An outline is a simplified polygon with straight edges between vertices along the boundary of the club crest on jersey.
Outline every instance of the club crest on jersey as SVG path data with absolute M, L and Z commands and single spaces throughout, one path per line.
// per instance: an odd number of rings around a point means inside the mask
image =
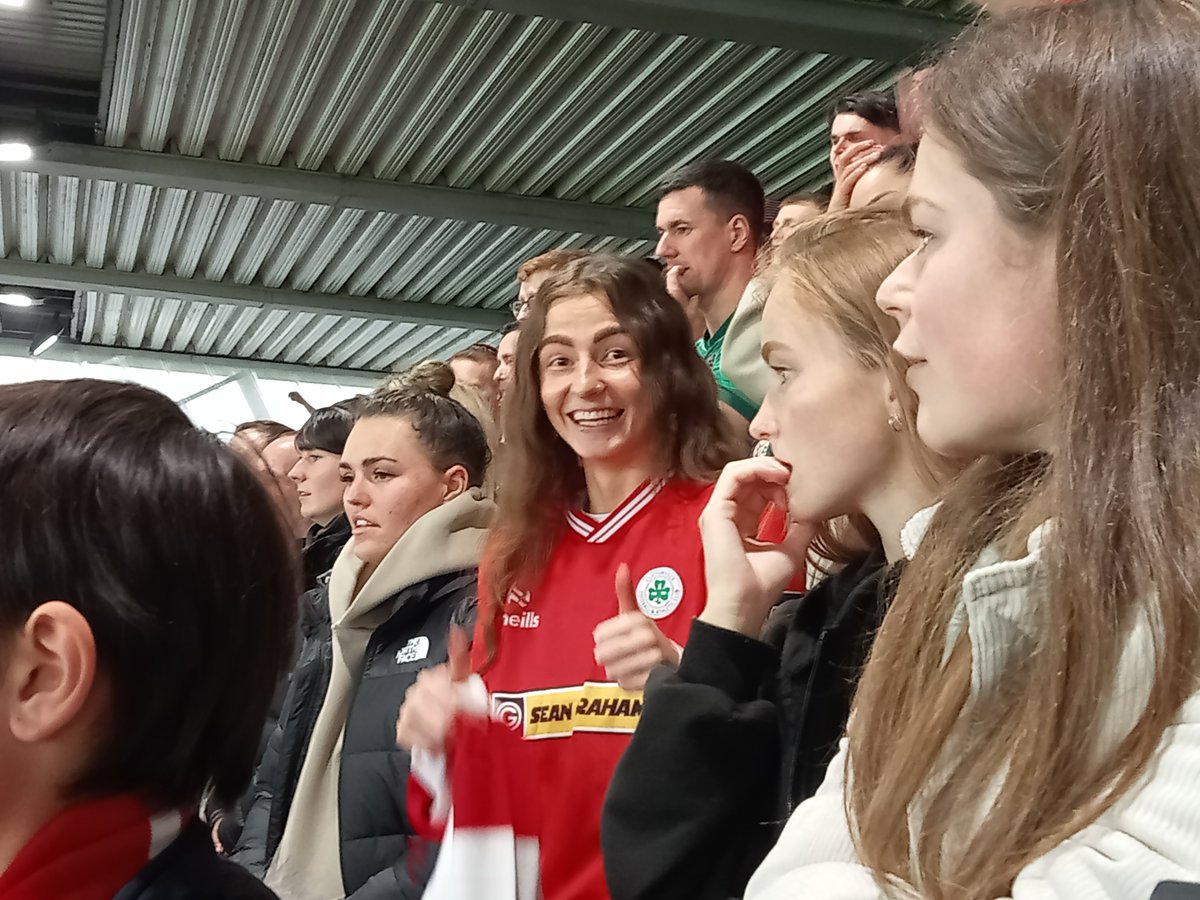
M 678 573 L 670 567 L 657 567 L 649 571 L 639 580 L 636 590 L 636 595 L 639 608 L 647 617 L 656 620 L 666 618 L 679 607 L 684 595 L 684 585 Z

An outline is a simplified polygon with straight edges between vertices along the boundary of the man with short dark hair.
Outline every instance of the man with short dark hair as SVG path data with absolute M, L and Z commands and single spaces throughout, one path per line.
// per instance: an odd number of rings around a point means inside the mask
M 722 367 L 722 353 L 729 322 L 749 288 L 755 272 L 757 251 L 764 235 L 764 199 L 761 185 L 750 171 L 731 161 L 710 160 L 692 163 L 669 176 L 660 190 L 656 222 L 659 238 L 655 254 L 666 264 L 668 289 L 695 300 L 707 330 L 697 343 L 697 349 L 713 369 L 721 402 L 741 428 L 746 428 L 759 406 L 726 375 Z
M 829 112 L 831 150 L 830 157 L 835 181 L 830 210 L 835 211 L 848 208 L 850 196 L 857 181 L 880 157 L 887 148 L 903 141 L 896 99 L 892 94 L 875 91 L 864 91 L 839 99 Z

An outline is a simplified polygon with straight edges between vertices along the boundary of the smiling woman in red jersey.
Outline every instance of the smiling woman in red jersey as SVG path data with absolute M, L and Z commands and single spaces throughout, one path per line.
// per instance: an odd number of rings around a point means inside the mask
M 481 568 L 480 615 L 473 657 L 498 721 L 490 724 L 490 741 L 509 744 L 479 790 L 464 798 L 463 781 L 480 778 L 481 754 L 467 752 L 462 717 L 452 719 L 469 691 L 444 672 L 442 684 L 414 688 L 401 714 L 400 741 L 437 757 L 448 745 L 453 824 L 450 841 L 427 896 L 450 896 L 474 889 L 497 899 L 542 896 L 547 900 L 603 900 L 607 895 L 599 844 L 600 810 L 608 782 L 640 715 L 642 688 L 651 669 L 660 662 L 675 663 L 691 622 L 705 604 L 705 584 L 697 518 L 723 465 L 738 454 L 738 441 L 720 413 L 715 383 L 691 343 L 686 316 L 663 289 L 661 276 L 642 260 L 596 255 L 564 267 L 545 283 L 530 318 L 522 325 L 506 422 L 498 512 Z M 470 825 L 511 825 L 506 868 L 481 860 L 491 849 L 471 843 Z M 498 809 L 515 795 L 521 809 Z

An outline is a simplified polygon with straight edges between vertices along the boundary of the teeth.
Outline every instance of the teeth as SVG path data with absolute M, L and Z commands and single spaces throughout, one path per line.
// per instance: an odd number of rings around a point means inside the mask
M 608 410 L 589 410 L 587 411 L 579 411 L 572 414 L 572 418 L 576 423 L 593 422 L 605 422 L 615 419 L 620 415 L 620 411 Z
M 363 519 L 356 519 L 354 523 L 356 527 L 364 527 L 369 526 L 373 524 Z

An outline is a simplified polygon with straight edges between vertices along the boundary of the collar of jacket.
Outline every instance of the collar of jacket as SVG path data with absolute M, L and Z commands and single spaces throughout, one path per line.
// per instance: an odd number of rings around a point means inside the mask
M 392 548 L 356 595 L 354 591 L 363 564 L 354 553 L 354 538 L 348 541 L 334 565 L 329 582 L 330 613 L 335 627 L 373 627 L 379 623 L 364 619 L 401 590 L 437 575 L 478 567 L 486 534 L 496 505 L 478 489 L 472 489 L 419 518 Z

